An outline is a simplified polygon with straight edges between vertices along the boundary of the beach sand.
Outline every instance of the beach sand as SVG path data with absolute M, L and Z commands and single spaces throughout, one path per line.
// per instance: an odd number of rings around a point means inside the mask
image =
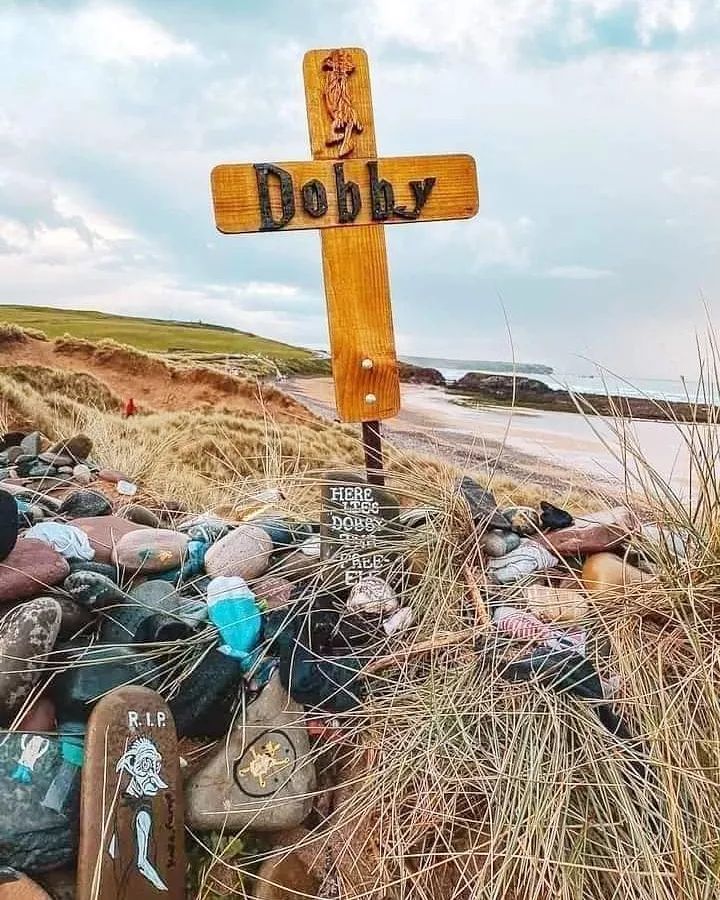
M 597 416 L 587 418 L 579 414 L 487 406 L 479 409 L 458 405 L 442 388 L 424 385 L 402 384 L 402 410 L 398 416 L 383 423 L 383 433 L 388 441 L 402 447 L 445 457 L 461 464 L 492 467 L 514 478 L 531 481 L 562 489 L 581 488 L 616 493 L 625 489 L 625 473 L 629 471 L 629 490 L 637 490 L 638 485 L 632 477 L 633 465 L 624 463 L 617 438 L 608 419 Z M 638 445 L 655 470 L 681 495 L 686 496 L 690 489 L 688 461 L 680 430 L 671 423 L 643 421 L 628 424 L 628 434 Z M 329 418 L 336 418 L 333 384 L 330 378 L 288 380 L 282 387 L 311 408 Z

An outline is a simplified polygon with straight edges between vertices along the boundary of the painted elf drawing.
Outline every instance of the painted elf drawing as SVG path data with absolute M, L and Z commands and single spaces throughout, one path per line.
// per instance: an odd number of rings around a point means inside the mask
M 107 852 L 116 863 L 116 877 L 119 897 L 125 897 L 124 891 L 129 879 L 130 871 L 133 867 L 159 891 L 167 892 L 168 888 L 156 868 L 156 850 L 153 833 L 153 809 L 148 800 L 169 787 L 161 778 L 162 757 L 152 740 L 144 737 L 135 740 L 122 755 L 116 765 L 116 773 L 127 775 L 129 779 L 118 802 L 133 810 L 133 825 L 132 832 L 135 843 L 132 854 L 122 853 L 118 845 L 118 828 L 114 827 Z

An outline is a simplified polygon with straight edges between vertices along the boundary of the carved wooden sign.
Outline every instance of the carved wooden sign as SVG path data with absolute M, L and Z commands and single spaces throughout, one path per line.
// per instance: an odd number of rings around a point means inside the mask
M 369 484 L 359 476 L 349 472 L 328 475 L 322 485 L 321 558 L 328 560 L 332 558 L 342 571 L 342 576 L 346 586 L 350 586 L 366 575 L 378 575 L 387 572 L 393 561 L 393 522 L 398 518 L 399 508 L 396 497 L 383 489 Z
M 81 799 L 81 823 L 76 900 L 145 900 L 162 897 L 178 900 L 185 897 L 185 868 L 183 794 L 175 728 L 170 710 L 160 696 L 147 688 L 131 686 L 116 689 L 98 703 L 90 718 L 86 736 Z
M 304 59 L 305 91 L 313 162 L 224 164 L 213 169 L 211 180 L 216 226 L 223 233 L 269 232 L 315 228 L 320 230 L 337 411 L 344 421 L 370 422 L 396 416 L 401 404 L 390 300 L 389 278 L 383 226 L 387 224 L 470 218 L 478 212 L 478 187 L 474 160 L 467 154 L 379 158 L 376 146 L 367 54 L 358 47 L 308 51 Z
M 323 228 L 356 224 L 413 222 L 472 217 L 477 211 L 475 161 L 467 155 L 451 155 L 364 160 L 327 161 L 245 165 L 220 165 L 213 170 L 212 179 L 216 224 L 222 233 Z

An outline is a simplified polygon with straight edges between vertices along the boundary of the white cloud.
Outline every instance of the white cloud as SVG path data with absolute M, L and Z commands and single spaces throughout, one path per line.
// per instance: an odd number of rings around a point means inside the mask
M 603 279 L 612 277 L 614 273 L 610 270 L 601 268 L 596 268 L 579 265 L 561 265 L 548 268 L 543 274 L 543 277 L 556 279 L 586 281 Z
M 691 192 L 698 192 L 702 193 L 715 192 L 720 188 L 720 182 L 716 177 L 701 173 L 691 173 L 681 167 L 677 167 L 663 172 L 661 176 L 661 183 L 671 191 L 678 194 L 687 194 Z
M 652 39 L 656 32 L 669 30 L 681 33 L 688 31 L 696 22 L 696 14 L 697 0 L 641 0 L 638 4 L 638 11 L 637 26 L 639 35 L 643 43 L 648 44 Z
M 179 40 L 155 21 L 131 8 L 112 3 L 96 2 L 82 6 L 66 26 L 64 37 L 77 50 L 103 63 L 112 62 L 139 62 L 160 63 L 175 57 L 190 58 L 199 56 L 196 46 L 186 40 Z
M 459 53 L 470 52 L 476 62 L 490 64 L 503 62 L 513 55 L 517 41 L 543 23 L 550 21 L 556 0 L 429 0 L 370 0 L 362 5 L 362 12 L 358 14 L 358 24 L 368 23 L 375 37 L 381 40 L 398 42 L 426 52 L 437 53 L 444 51 Z

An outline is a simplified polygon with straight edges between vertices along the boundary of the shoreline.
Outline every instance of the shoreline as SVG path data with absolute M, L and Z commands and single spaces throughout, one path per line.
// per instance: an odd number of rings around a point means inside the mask
M 511 407 L 492 405 L 466 407 L 440 387 L 402 383 L 402 408 L 398 416 L 382 423 L 385 440 L 396 446 L 504 475 L 519 481 L 530 482 L 562 492 L 575 489 L 616 496 L 628 488 L 628 475 L 612 429 L 613 420 L 600 416 L 586 417 L 576 412 L 539 410 L 522 406 Z M 632 423 L 632 434 L 653 467 L 681 494 L 689 492 L 690 482 L 681 433 L 671 422 L 641 420 Z M 336 420 L 333 383 L 331 378 L 294 378 L 282 383 L 281 388 L 324 418 Z

